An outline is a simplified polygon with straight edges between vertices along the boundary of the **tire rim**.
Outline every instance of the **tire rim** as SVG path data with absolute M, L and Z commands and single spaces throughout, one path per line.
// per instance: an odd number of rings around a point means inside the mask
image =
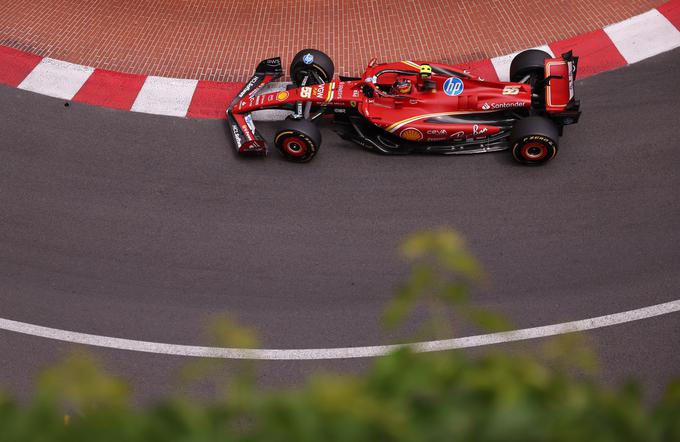
M 308 145 L 305 141 L 298 137 L 289 137 L 284 140 L 283 144 L 283 148 L 286 154 L 295 157 L 300 157 L 306 155 Z
M 548 150 L 547 146 L 543 143 L 539 142 L 531 142 L 524 145 L 521 151 L 522 155 L 526 160 L 531 161 L 540 161 L 544 159 L 548 156 Z

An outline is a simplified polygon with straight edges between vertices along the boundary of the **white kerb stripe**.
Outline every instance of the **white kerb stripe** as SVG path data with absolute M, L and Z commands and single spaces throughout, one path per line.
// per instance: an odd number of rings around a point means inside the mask
M 361 347 L 302 349 L 258 349 L 207 347 L 143 341 L 89 334 L 52 328 L 6 319 L 0 317 L 0 329 L 34 336 L 74 343 L 117 349 L 162 354 L 214 358 L 243 359 L 290 360 L 341 359 L 383 356 L 407 345 L 417 352 L 430 352 L 483 346 L 552 336 L 595 329 L 637 321 L 680 311 L 680 299 L 669 302 L 617 313 L 568 322 L 496 333 L 458 338 L 397 345 L 381 345 Z
M 192 99 L 198 80 L 167 78 L 163 77 L 149 76 L 146 79 L 131 109 L 133 111 L 154 114 L 185 117 Z
M 518 51 L 513 53 L 497 57 L 490 59 L 498 76 L 501 81 L 509 81 L 509 73 L 510 67 L 512 60 L 516 55 L 523 51 Z M 548 53 L 552 56 L 554 55 L 550 47 L 546 45 L 535 47 L 529 49 L 538 49 Z
M 665 17 L 655 9 L 607 27 L 603 28 L 626 61 L 631 64 L 680 46 L 680 31 Z
M 94 68 L 75 64 L 49 58 L 44 58 L 21 83 L 18 88 L 49 96 L 70 100 L 78 91 L 94 71 Z

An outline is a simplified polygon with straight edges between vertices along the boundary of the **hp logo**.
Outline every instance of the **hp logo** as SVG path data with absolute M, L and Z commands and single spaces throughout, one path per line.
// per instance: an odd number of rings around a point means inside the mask
M 443 88 L 446 95 L 451 96 L 457 96 L 461 94 L 464 90 L 464 86 L 463 82 L 460 78 L 454 77 L 449 77 L 444 83 Z

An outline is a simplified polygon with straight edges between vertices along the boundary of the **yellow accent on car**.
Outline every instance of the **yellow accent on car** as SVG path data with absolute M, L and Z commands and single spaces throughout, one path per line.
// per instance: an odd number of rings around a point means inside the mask
M 411 61 L 403 61 L 401 62 L 411 67 L 415 68 L 419 70 L 420 69 L 420 65 Z
M 406 124 L 422 119 L 430 117 L 443 116 L 456 115 L 474 113 L 486 113 L 483 111 L 462 111 L 458 112 L 447 112 L 424 114 L 420 115 L 411 117 L 394 123 L 386 128 L 387 131 L 391 132 L 395 131 Z
M 327 98 L 326 98 L 325 102 L 329 102 L 332 100 L 334 93 L 334 89 L 336 84 L 335 82 L 331 82 L 330 85 Z

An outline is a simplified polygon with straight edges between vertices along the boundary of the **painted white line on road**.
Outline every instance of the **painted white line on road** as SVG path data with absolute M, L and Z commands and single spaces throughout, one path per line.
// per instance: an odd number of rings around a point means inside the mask
M 342 359 L 383 356 L 406 345 L 418 352 L 430 352 L 475 347 L 546 337 L 601 328 L 645 319 L 680 311 L 680 299 L 669 302 L 623 312 L 576 321 L 510 331 L 443 340 L 430 341 L 401 345 L 388 345 L 336 348 L 302 349 L 246 349 L 193 346 L 162 343 L 125 339 L 68 331 L 0 318 L 0 329 L 34 336 L 74 343 L 108 348 L 170 355 L 232 359 L 289 360 Z
M 647 12 L 618 23 L 603 28 L 616 47 L 630 65 L 642 60 L 670 50 L 680 46 L 680 31 L 665 17 L 658 10 L 654 9 Z
M 509 75 L 511 63 L 514 57 L 522 51 L 518 51 L 513 53 L 501 56 L 496 57 L 491 59 L 492 64 L 498 76 L 500 81 L 510 81 L 510 75 Z M 537 49 L 546 52 L 552 56 L 554 56 L 552 49 L 547 45 L 543 45 L 527 49 Z
M 163 77 L 149 76 L 146 79 L 131 109 L 132 111 L 153 114 L 185 117 L 191 102 L 198 80 L 169 78 Z
M 94 68 L 75 64 L 49 58 L 44 58 L 29 74 L 19 85 L 18 88 L 53 97 L 69 100 L 77 93 L 94 71 Z

